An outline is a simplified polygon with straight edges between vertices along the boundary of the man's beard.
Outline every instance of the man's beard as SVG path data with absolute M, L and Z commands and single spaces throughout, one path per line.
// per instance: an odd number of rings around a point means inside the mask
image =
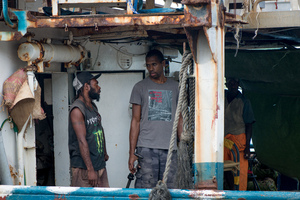
M 91 87 L 91 89 L 88 94 L 89 94 L 89 96 L 92 100 L 96 100 L 98 102 L 100 99 L 100 94 L 97 93 L 94 88 Z

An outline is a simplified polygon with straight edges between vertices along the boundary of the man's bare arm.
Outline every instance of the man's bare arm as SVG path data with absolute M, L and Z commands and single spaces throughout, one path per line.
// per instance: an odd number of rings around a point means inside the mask
M 86 140 L 86 129 L 83 115 L 80 110 L 81 109 L 75 108 L 71 111 L 70 116 L 71 122 L 74 130 L 76 134 L 79 145 L 81 155 L 85 164 L 87 168 L 88 174 L 89 183 L 93 186 L 97 186 L 97 182 L 98 178 L 97 174 L 95 171 L 91 161 L 89 148 L 88 144 Z
M 252 124 L 245 124 L 245 128 L 246 140 L 246 146 L 244 151 L 245 155 L 244 154 L 245 159 L 248 159 L 250 155 L 250 142 L 252 135 Z
M 132 117 L 130 131 L 129 138 L 130 146 L 129 157 L 128 166 L 131 173 L 135 173 L 136 169 L 134 167 L 134 161 L 138 159 L 137 158 L 134 154 L 136 147 L 140 129 L 141 108 L 141 105 L 133 104 L 132 105 Z

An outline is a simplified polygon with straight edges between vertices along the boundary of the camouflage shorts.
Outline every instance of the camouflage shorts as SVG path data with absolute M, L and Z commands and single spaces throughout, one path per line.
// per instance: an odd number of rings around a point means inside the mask
M 137 153 L 143 156 L 143 159 L 139 159 L 139 163 L 140 167 L 136 173 L 136 177 L 135 188 L 154 188 L 159 180 L 162 180 L 165 169 L 168 151 L 169 150 L 157 149 L 153 149 L 141 147 L 137 147 Z M 173 151 L 172 157 L 171 160 L 171 167 L 169 173 L 168 172 L 167 187 L 170 189 L 175 188 L 175 178 L 177 167 L 177 151 Z

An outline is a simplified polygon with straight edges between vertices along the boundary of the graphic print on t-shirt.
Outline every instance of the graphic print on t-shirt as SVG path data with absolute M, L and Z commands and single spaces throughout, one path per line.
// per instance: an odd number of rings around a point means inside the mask
M 102 130 L 98 130 L 98 131 L 94 133 L 96 142 L 97 144 L 98 153 L 102 154 L 103 152 L 104 146 L 103 148 L 103 143 L 104 137 L 103 139 L 103 134 Z
M 148 96 L 149 94 L 148 101 L 148 120 L 151 121 L 171 121 L 172 119 L 172 91 L 170 90 L 148 90 Z

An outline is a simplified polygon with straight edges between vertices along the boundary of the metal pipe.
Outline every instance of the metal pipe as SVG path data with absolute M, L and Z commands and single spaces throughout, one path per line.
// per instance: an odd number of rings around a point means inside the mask
M 23 61 L 55 62 L 70 63 L 79 63 L 83 61 L 85 57 L 86 52 L 84 48 L 80 46 L 66 45 L 43 44 L 39 43 L 33 43 L 27 42 L 21 44 L 18 49 L 18 54 L 19 58 Z
M 7 0 L 2 0 L 2 7 L 4 19 L 7 25 L 12 28 L 16 28 L 17 26 L 17 24 L 12 23 L 12 22 L 9 17 L 8 12 L 8 4 Z
M 18 167 L 18 184 L 20 185 L 24 185 L 25 180 L 24 173 L 24 168 L 23 149 L 24 151 L 23 142 L 24 136 L 26 128 L 28 123 L 31 118 L 31 115 L 30 115 L 25 123 L 22 128 L 22 130 L 18 133 L 17 138 L 17 149 Z
M 13 185 L 12 179 L 8 163 L 7 158 L 3 141 L 2 131 L 2 127 L 5 122 L 5 120 L 1 126 L 0 131 L 0 180 L 1 178 L 0 183 L 4 185 Z

